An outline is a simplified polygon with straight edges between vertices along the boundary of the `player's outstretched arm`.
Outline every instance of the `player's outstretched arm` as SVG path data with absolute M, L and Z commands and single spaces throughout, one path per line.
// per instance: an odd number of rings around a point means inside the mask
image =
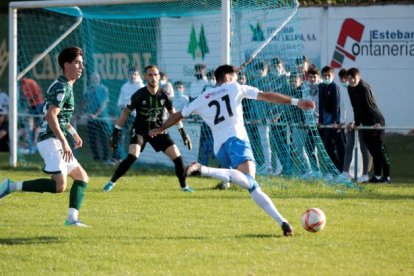
M 170 115 L 170 117 L 165 121 L 161 127 L 154 129 L 149 132 L 149 136 L 153 137 L 161 133 L 172 126 L 176 124 L 182 119 L 184 118 L 181 113 L 182 112 L 177 112 L 175 113 Z
M 315 108 L 315 104 L 313 101 L 309 100 L 301 100 L 285 95 L 278 93 L 269 93 L 259 92 L 257 99 L 258 100 L 264 101 L 277 104 L 286 104 L 297 105 L 299 108 L 304 109 L 313 109 Z
M 184 128 L 183 124 L 181 120 L 179 120 L 176 124 L 178 130 L 182 138 L 184 145 L 190 150 L 192 149 L 192 145 L 190 137 L 189 137 Z M 170 116 L 176 113 L 176 112 L 175 108 L 172 108 L 172 110 L 168 111 L 170 115 Z

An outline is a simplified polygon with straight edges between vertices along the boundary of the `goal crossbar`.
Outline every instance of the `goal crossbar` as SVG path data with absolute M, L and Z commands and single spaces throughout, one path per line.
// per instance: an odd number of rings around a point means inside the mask
M 10 2 L 9 7 L 13 9 L 17 9 L 21 8 L 28 9 L 41 8 L 62 7 L 85 6 L 114 5 L 114 0 L 69 0 L 65 1 L 57 0 L 52 0 L 50 1 L 40 1 Z M 117 0 L 116 3 L 117 5 L 121 4 L 146 3 L 150 3 L 173 2 L 180 2 L 177 0 Z
M 57 0 L 42 1 L 10 2 L 9 5 L 9 85 L 9 126 L 10 146 L 9 165 L 16 168 L 18 158 L 17 154 L 18 128 L 18 116 L 17 103 L 18 99 L 17 82 L 41 60 L 82 23 L 82 13 L 78 7 L 81 6 L 88 6 L 109 5 L 114 4 L 114 0 L 69 0 L 65 1 Z M 24 69 L 19 74 L 17 64 L 17 33 L 18 29 L 17 22 L 17 9 L 49 8 L 53 7 L 72 7 L 78 9 L 80 14 L 76 22 L 57 39 Z M 221 0 L 223 17 L 222 24 L 222 50 L 221 54 L 223 63 L 230 63 L 230 0 Z M 117 0 L 116 4 L 150 3 L 179 2 L 179 0 Z

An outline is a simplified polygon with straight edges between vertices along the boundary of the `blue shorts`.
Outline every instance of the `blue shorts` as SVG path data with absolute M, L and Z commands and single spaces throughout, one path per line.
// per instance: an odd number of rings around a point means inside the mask
M 246 161 L 251 161 L 255 162 L 252 149 L 250 143 L 235 137 L 230 137 L 221 147 L 217 154 L 217 159 L 221 164 L 225 168 L 231 168 L 236 169 L 238 166 Z

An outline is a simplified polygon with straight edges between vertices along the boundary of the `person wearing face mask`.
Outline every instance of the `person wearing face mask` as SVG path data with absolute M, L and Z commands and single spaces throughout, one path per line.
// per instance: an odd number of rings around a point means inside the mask
M 192 101 L 205 91 L 206 88 L 209 87 L 209 82 L 207 78 L 206 71 L 206 65 L 204 64 L 196 64 L 194 68 L 194 75 L 196 79 L 192 81 L 190 86 L 189 95 L 190 101 Z
M 319 117 L 319 87 L 322 82 L 320 78 L 320 74 L 318 69 L 315 65 L 311 65 L 308 72 L 308 80 L 304 86 L 308 90 L 307 97 L 311 100 L 315 102 L 315 108 L 312 112 L 314 122 L 318 123 Z M 306 137 L 305 144 L 307 152 L 311 161 L 312 170 L 315 176 L 319 177 L 321 174 L 320 169 L 318 166 L 318 154 L 315 139 L 315 137 L 319 136 L 319 132 L 317 128 L 312 127 L 308 129 L 308 134 Z
M 89 85 L 84 93 L 83 111 L 88 117 L 87 128 L 88 132 L 89 144 L 91 148 L 93 158 L 95 161 L 108 162 L 109 152 L 108 147 L 109 141 L 107 135 L 110 131 L 108 104 L 109 100 L 109 90 L 101 81 L 100 75 L 95 71 L 90 77 L 90 81 Z M 103 154 L 101 155 L 98 147 L 99 143 Z
M 172 98 L 174 97 L 174 90 L 173 85 L 169 81 L 168 76 L 166 73 L 162 72 L 160 72 L 160 87 L 164 89 L 169 97 Z
M 263 163 L 258 168 L 258 173 L 268 175 L 266 174 L 278 175 L 282 173 L 283 167 L 281 162 L 273 151 L 276 146 L 272 138 L 274 137 L 272 126 L 278 120 L 280 116 L 279 108 L 275 107 L 268 103 L 258 101 L 254 101 L 253 104 L 255 118 L 254 123 L 256 123 L 258 127 L 258 132 L 260 140 L 261 148 L 263 152 Z M 272 78 L 269 73 L 269 64 L 265 61 L 259 61 L 255 66 L 256 75 L 252 80 L 252 85 L 264 91 L 270 91 L 275 90 L 271 82 Z M 273 166 L 273 156 L 275 156 L 275 166 Z
M 307 87 L 309 88 L 309 95 L 311 98 L 315 103 L 314 117 L 316 122 L 318 122 L 319 118 L 319 88 L 322 81 L 320 77 L 320 73 L 317 67 L 313 65 L 314 66 L 311 66 L 308 73 L 309 75 L 309 79 L 307 83 Z
M 348 179 L 350 178 L 349 171 L 353 153 L 355 141 L 355 129 L 351 128 L 354 116 L 351 103 L 348 95 L 344 95 L 347 93 L 349 84 L 347 78 L 347 70 L 343 67 L 338 73 L 340 83 L 341 87 L 341 99 L 343 99 L 345 103 L 346 111 L 346 127 L 347 125 L 346 138 L 345 153 L 344 158 L 343 171 L 342 175 Z M 369 179 L 368 172 L 370 167 L 371 157 L 365 143 L 363 137 L 359 134 L 359 141 L 360 149 L 362 157 L 362 166 L 363 164 L 362 176 L 357 179 L 357 183 L 366 183 Z M 346 91 L 343 94 L 342 91 Z
M 342 173 L 343 169 L 343 165 L 345 148 L 345 135 L 342 127 L 344 122 L 341 119 L 341 112 L 346 112 L 341 109 L 341 101 L 340 88 L 334 81 L 334 68 L 325 65 L 322 70 L 322 83 L 319 87 L 319 126 L 330 126 L 333 128 L 321 128 L 320 131 L 321 137 L 327 152 L 338 171 Z
M 289 85 L 289 80 L 290 72 L 285 71 L 285 67 L 283 62 L 280 58 L 276 57 L 271 60 L 271 65 L 270 69 L 269 76 L 271 79 L 272 83 L 274 83 L 276 90 L 280 91 Z
M 303 74 L 304 81 L 308 81 L 309 73 L 309 71 L 311 64 L 310 60 L 305 56 L 297 57 L 295 62 L 297 67 L 299 67 L 300 72 Z
M 174 108 L 175 108 L 177 112 L 182 110 L 189 102 L 189 99 L 187 95 L 185 95 L 185 87 L 183 82 L 181 81 L 176 81 L 174 84 L 175 89 L 176 93 L 174 94 L 173 101 Z
M 373 126 L 375 129 L 363 129 L 359 130 L 365 142 L 367 147 L 373 158 L 374 173 L 373 177 L 368 181 L 372 183 L 391 183 L 390 174 L 390 161 L 387 149 L 384 142 L 385 130 L 379 128 L 385 125 L 385 119 L 378 107 L 369 84 L 362 79 L 358 68 L 352 68 L 347 71 L 347 76 L 349 84 L 348 88 L 348 92 L 354 112 L 354 122 L 349 126 L 352 128 L 360 126 Z

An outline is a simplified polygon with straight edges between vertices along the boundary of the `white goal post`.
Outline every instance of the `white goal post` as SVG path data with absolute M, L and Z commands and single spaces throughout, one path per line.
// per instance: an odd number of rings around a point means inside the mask
M 38 1 L 16 2 L 10 2 L 9 7 L 9 96 L 9 122 L 10 150 L 9 165 L 13 167 L 17 167 L 17 161 L 18 121 L 17 100 L 18 91 L 17 82 L 46 55 L 61 41 L 74 30 L 77 28 L 82 21 L 81 15 L 76 23 L 72 27 L 67 30 L 27 67 L 22 69 L 18 74 L 17 57 L 17 35 L 18 31 L 17 20 L 17 13 L 18 9 L 27 9 L 57 7 L 72 7 L 101 5 L 120 4 L 155 2 L 174 2 L 166 0 L 68 0 L 66 1 L 54 0 L 52 1 Z M 226 64 L 230 64 L 230 14 L 231 0 L 221 0 L 222 6 L 222 38 L 221 61 Z

